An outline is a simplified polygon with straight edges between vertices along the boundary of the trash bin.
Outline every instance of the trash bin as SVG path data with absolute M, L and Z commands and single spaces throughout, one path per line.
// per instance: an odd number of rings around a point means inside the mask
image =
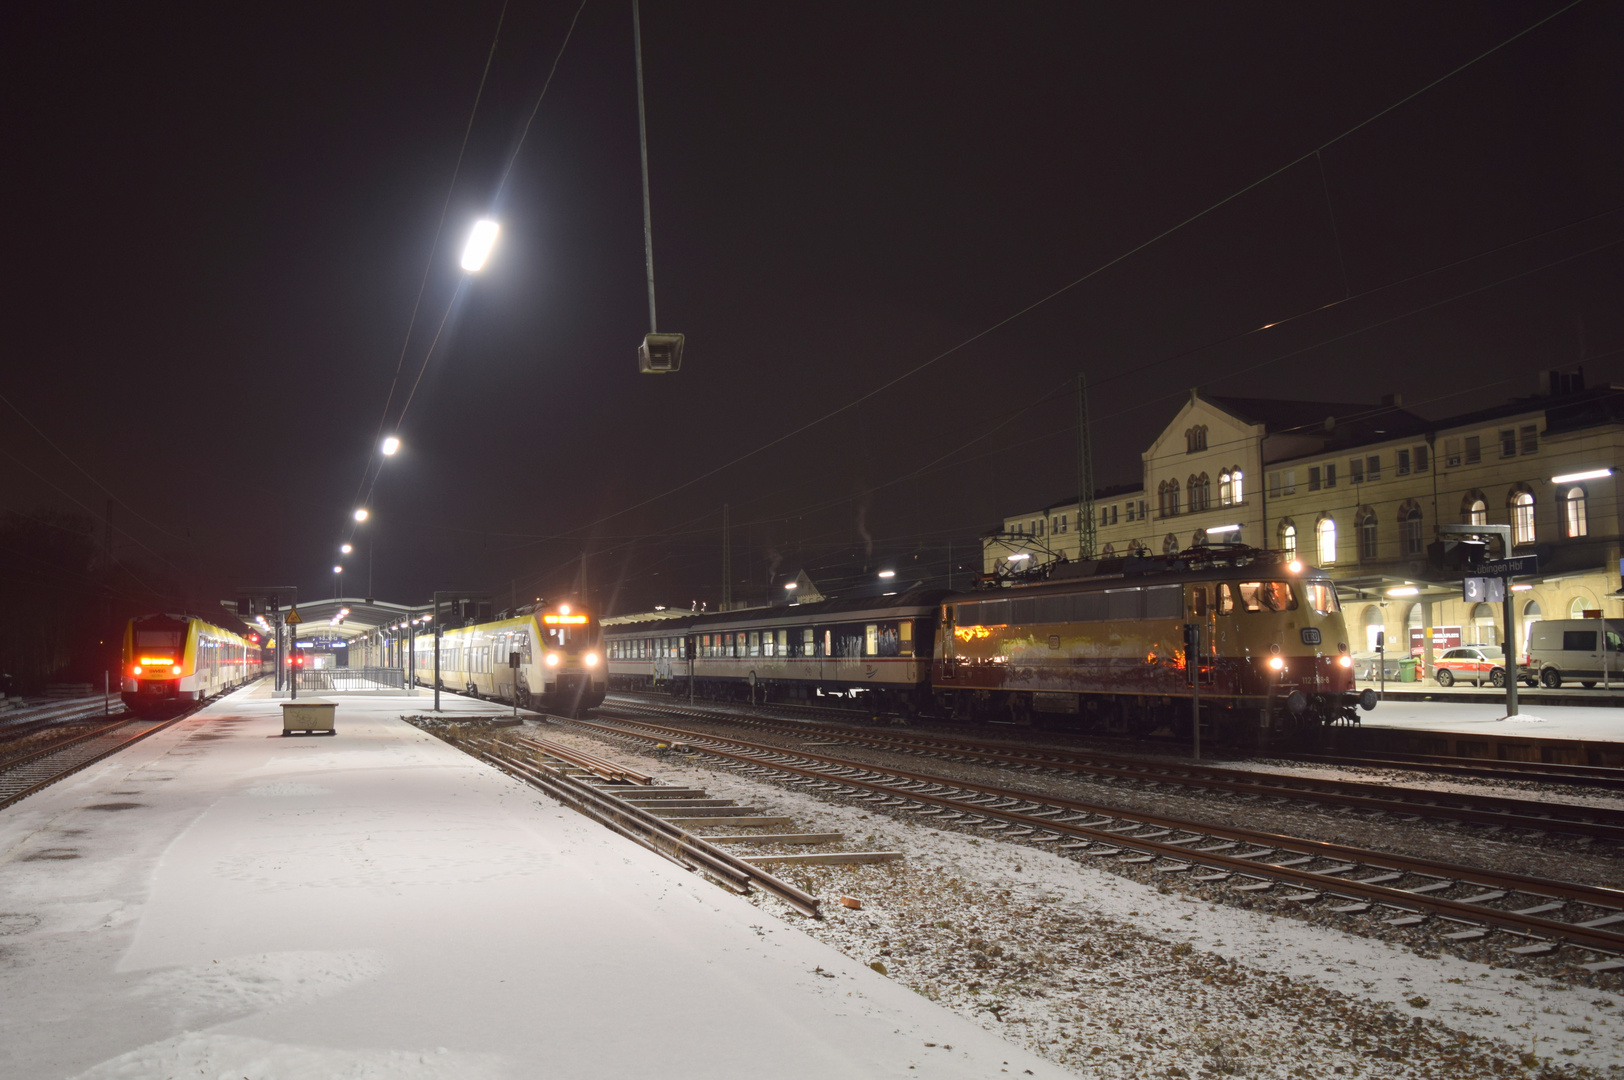
M 1414 683 L 1418 681 L 1418 674 L 1420 662 L 1416 657 L 1401 658 L 1398 663 L 1398 681 L 1402 683 Z

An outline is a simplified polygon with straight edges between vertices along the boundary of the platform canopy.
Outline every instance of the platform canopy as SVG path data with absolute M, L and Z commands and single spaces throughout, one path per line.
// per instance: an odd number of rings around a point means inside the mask
M 301 634 L 311 634 L 318 631 L 348 639 L 360 637 L 379 629 L 385 629 L 432 612 L 432 605 L 404 605 L 375 599 L 370 602 L 363 598 L 340 598 L 299 601 L 297 607 L 301 621 L 299 628 Z M 331 620 L 345 609 L 347 613 L 335 626 Z M 223 605 L 235 613 L 236 603 L 223 601 Z

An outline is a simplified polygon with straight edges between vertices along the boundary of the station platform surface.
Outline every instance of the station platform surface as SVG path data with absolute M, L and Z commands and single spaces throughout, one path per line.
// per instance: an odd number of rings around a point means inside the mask
M 324 696 L 338 703 L 336 737 L 281 737 L 280 704 L 258 683 L 0 813 L 0 1074 L 9 1077 L 454 1078 L 585 1077 L 973 1077 L 1070 1075 L 897 984 L 739 898 L 585 819 L 399 719 L 431 708 L 432 697 Z M 446 712 L 491 715 L 496 706 L 445 695 Z
M 1503 689 L 1473 700 L 1437 700 L 1415 690 L 1396 693 L 1390 689 L 1373 711 L 1360 714 L 1360 727 L 1327 729 L 1329 740 L 1343 750 L 1410 752 L 1458 756 L 1616 766 L 1624 765 L 1624 709 L 1603 704 L 1585 706 L 1544 702 L 1531 695 L 1520 695 L 1517 716 L 1508 715 Z

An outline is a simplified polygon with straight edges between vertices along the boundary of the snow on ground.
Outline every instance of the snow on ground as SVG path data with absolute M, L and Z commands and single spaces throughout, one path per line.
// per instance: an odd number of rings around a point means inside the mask
M 851 895 L 864 905 L 857 912 L 834 908 L 824 922 L 796 924 L 859 962 L 882 964 L 888 976 L 1058 1063 L 1090 1076 L 1441 1077 L 1594 1075 L 1624 1076 L 1624 996 L 1451 957 L 1423 955 L 1338 929 L 1160 890 L 1048 851 L 924 825 L 756 781 L 675 752 L 648 756 L 551 726 L 545 736 L 656 771 L 663 782 L 693 786 L 797 819 L 787 831 L 844 831 L 850 850 L 904 850 L 907 861 L 876 866 L 799 868 L 782 875 L 821 896 Z
M 261 688 L 239 693 L 0 814 L 0 1077 L 290 1078 L 745 1077 L 1064 1076 L 1063 1071 L 805 934 L 786 921 L 600 828 L 398 719 L 422 701 L 381 697 L 340 703 L 336 738 L 281 738 L 277 706 Z M 476 703 L 447 699 L 449 711 L 490 712 Z

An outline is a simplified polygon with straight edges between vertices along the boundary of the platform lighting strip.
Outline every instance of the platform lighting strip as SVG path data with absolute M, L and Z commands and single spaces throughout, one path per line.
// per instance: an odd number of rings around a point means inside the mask
M 1612 468 L 1601 468 L 1551 477 L 1551 483 L 1556 484 L 1562 484 L 1609 477 L 1614 474 Z

